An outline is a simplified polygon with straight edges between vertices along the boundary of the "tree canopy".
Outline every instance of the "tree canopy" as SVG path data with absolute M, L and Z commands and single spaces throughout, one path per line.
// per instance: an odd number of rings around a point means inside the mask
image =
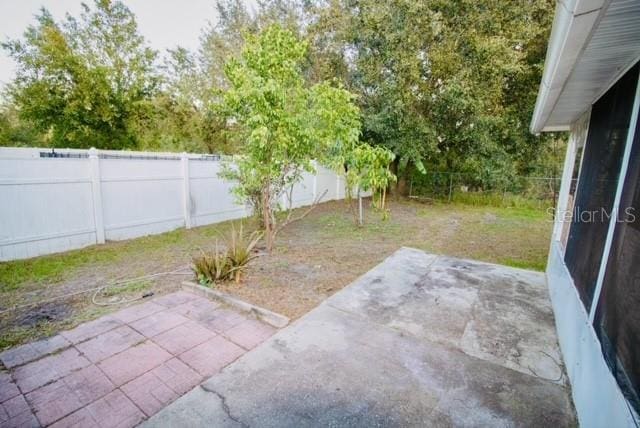
M 235 154 L 247 149 L 242 137 L 218 108 L 225 90 L 251 77 L 228 73 L 254 36 L 276 24 L 301 40 L 306 46 L 296 58 L 299 73 L 295 85 L 306 88 L 321 82 L 330 82 L 333 89 L 340 85 L 356 96 L 352 100 L 361 110 L 361 138 L 373 146 L 387 148 L 395 155 L 394 168 L 401 179 L 424 170 L 443 170 L 473 175 L 481 186 L 495 186 L 496 177 L 508 181 L 511 176 L 539 171 L 549 165 L 549 148 L 557 137 L 530 135 L 527 125 L 534 106 L 553 14 L 553 0 L 531 0 L 520 2 L 457 0 L 325 0 L 317 3 L 304 0 L 260 0 L 255 13 L 248 11 L 243 0 L 220 0 L 216 3 L 218 20 L 203 30 L 200 49 L 194 52 L 179 47 L 160 54 L 150 49 L 138 31 L 134 15 L 121 1 L 95 0 L 92 5 L 84 5 L 82 15 L 57 22 L 43 9 L 21 39 L 3 42 L 3 46 L 18 63 L 18 74 L 6 91 L 6 101 L 0 111 L 0 144 L 34 144 L 55 146 L 184 151 Z M 264 58 L 270 65 L 279 58 Z
M 51 145 L 71 147 L 136 148 L 138 137 L 132 128 L 133 122 L 144 113 L 147 101 L 157 88 L 157 80 L 153 73 L 155 52 L 145 46 L 143 37 L 139 35 L 134 15 L 121 2 L 95 1 L 93 9 L 83 3 L 83 11 L 79 19 L 69 16 L 61 23 L 56 23 L 49 12 L 44 8 L 36 18 L 37 23 L 26 30 L 23 40 L 10 40 L 2 45 L 18 63 L 17 77 L 8 89 L 22 116 L 35 124 L 39 130 L 50 135 Z

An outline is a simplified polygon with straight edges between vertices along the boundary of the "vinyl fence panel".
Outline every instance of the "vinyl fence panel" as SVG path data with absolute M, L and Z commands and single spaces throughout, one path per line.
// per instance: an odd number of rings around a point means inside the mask
M 84 150 L 59 150 L 27 148 L 0 148 L 0 261 L 20 259 L 80 248 L 108 240 L 120 240 L 161 233 L 183 227 L 199 226 L 248 216 L 251 211 L 245 206 L 238 203 L 231 191 L 233 184 L 218 177 L 221 166 L 219 159 L 210 156 L 190 154 Z M 344 181 L 332 171 L 318 165 L 316 174 L 304 174 L 303 179 L 295 185 L 291 201 L 285 200 L 283 206 L 299 207 L 312 204 L 316 197 L 327 191 L 322 202 L 344 197 Z

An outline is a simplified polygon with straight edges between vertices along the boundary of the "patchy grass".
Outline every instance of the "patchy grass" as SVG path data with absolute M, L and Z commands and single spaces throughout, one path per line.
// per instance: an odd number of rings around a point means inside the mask
M 364 227 L 355 226 L 352 214 L 345 202 L 331 202 L 320 205 L 304 219 L 291 225 L 280 233 L 272 254 L 259 257 L 250 264 L 241 284 L 225 283 L 218 287 L 243 299 L 296 319 L 374 266 L 401 246 L 415 247 L 429 252 L 504 264 L 520 268 L 543 270 L 546 262 L 551 223 L 545 209 L 525 204 L 498 206 L 454 202 L 426 204 L 408 200 L 392 201 L 390 219 L 383 221 L 380 213 L 367 208 Z M 188 230 L 177 230 L 172 232 L 21 261 L 0 263 L 0 311 L 1 349 L 53 333 L 117 309 L 118 305 L 97 307 L 91 303 L 92 292 L 81 292 L 115 281 L 189 267 L 192 255 L 199 254 L 199 248 L 210 248 L 229 230 L 231 223 L 227 222 Z M 101 301 L 138 297 L 149 291 L 159 294 L 177 289 L 181 281 L 190 277 L 183 275 L 168 275 L 146 280 L 141 280 L 104 290 L 99 296 Z M 18 310 L 6 310 L 15 305 L 32 305 Z M 74 298 L 51 299 L 79 292 Z M 249 220 L 244 229 L 250 232 L 254 228 Z
M 71 279 L 84 269 L 100 269 L 123 264 L 131 266 L 131 261 L 142 261 L 141 270 L 120 272 L 114 271 L 106 273 L 108 277 L 115 280 L 124 274 L 124 278 L 128 278 L 139 273 L 143 276 L 146 271 L 146 260 L 156 257 L 163 259 L 170 259 L 176 250 L 189 254 L 204 246 L 209 246 L 213 239 L 227 230 L 230 226 L 230 222 L 220 223 L 190 230 L 181 229 L 158 235 L 148 236 L 126 241 L 110 242 L 105 245 L 88 247 L 84 249 L 74 250 L 63 253 L 9 262 L 0 262 L 0 293 L 8 292 L 13 290 L 36 287 L 64 282 Z
M 103 297 L 107 298 L 117 296 L 124 294 L 132 294 L 144 292 L 152 288 L 153 284 L 151 280 L 147 279 L 143 280 L 129 282 L 125 284 L 119 285 L 115 285 L 104 289 L 100 294 Z

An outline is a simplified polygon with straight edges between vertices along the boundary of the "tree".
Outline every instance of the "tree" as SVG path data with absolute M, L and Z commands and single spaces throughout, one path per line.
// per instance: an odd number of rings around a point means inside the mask
M 350 204 L 353 208 L 353 192 L 355 188 L 358 204 L 358 213 L 357 217 L 352 207 L 358 226 L 363 226 L 362 191 L 372 191 L 372 205 L 381 211 L 383 220 L 388 219 L 388 211 L 386 207 L 386 191 L 390 184 L 396 181 L 396 176 L 391 172 L 389 167 L 395 156 L 390 150 L 380 146 L 374 146 L 364 143 L 351 147 L 344 155 L 344 159 L 347 195 Z
M 348 89 L 356 94 L 363 113 L 363 138 L 375 145 L 385 147 L 396 153 L 396 168 L 404 177 L 410 170 L 440 169 L 471 174 L 484 186 L 491 186 L 493 177 L 527 173 L 540 148 L 549 144 L 549 137 L 538 138 L 530 135 L 527 127 L 541 76 L 546 36 L 550 30 L 553 5 L 552 0 L 539 0 L 520 2 L 457 0 L 412 1 L 396 0 L 381 2 L 374 0 L 330 0 L 320 3 L 307 3 L 313 75 L 343 75 Z
M 8 104 L 4 105 L 0 105 L 0 146 L 25 146 L 23 147 L 43 146 L 44 142 L 43 135 L 29 122 L 20 119 L 18 112 L 13 104 Z
M 36 17 L 37 24 L 26 29 L 23 40 L 11 40 L 1 45 L 18 64 L 17 76 L 8 89 L 21 117 L 32 122 L 42 131 L 50 135 L 51 145 L 69 147 L 92 147 L 111 149 L 137 148 L 138 136 L 135 131 L 137 121 L 147 113 L 150 98 L 157 89 L 157 77 L 154 72 L 155 52 L 145 46 L 144 38 L 139 34 L 134 15 L 121 1 L 96 0 L 92 8 L 83 3 L 80 19 L 69 16 L 61 23 L 56 23 L 46 8 Z
M 300 71 L 308 43 L 298 40 L 292 32 L 277 25 L 270 25 L 258 35 L 247 35 L 247 41 L 240 58 L 231 60 L 225 67 L 225 74 L 229 82 L 229 89 L 223 93 L 223 101 L 218 107 L 218 111 L 225 112 L 243 142 L 242 155 L 235 158 L 233 165 L 227 165 L 222 175 L 237 182 L 233 192 L 243 201 L 253 201 L 254 210 L 258 208 L 263 224 L 267 249 L 271 251 L 278 231 L 292 220 L 291 213 L 279 224 L 276 214 L 282 194 L 301 179 L 303 172 L 314 172 L 312 159 L 330 152 L 338 153 L 342 147 L 355 145 L 359 137 L 359 112 L 353 101 L 353 95 L 341 88 L 325 82 L 310 87 L 306 84 Z

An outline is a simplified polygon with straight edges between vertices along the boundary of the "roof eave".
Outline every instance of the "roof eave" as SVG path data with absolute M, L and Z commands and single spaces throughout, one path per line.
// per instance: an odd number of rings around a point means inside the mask
M 530 127 L 530 131 L 535 134 L 542 132 L 550 132 L 569 129 L 570 124 L 566 123 L 547 125 L 549 119 L 566 83 L 591 36 L 600 18 L 611 0 L 566 0 L 557 2 L 555 15 L 545 61 L 545 66 Z

